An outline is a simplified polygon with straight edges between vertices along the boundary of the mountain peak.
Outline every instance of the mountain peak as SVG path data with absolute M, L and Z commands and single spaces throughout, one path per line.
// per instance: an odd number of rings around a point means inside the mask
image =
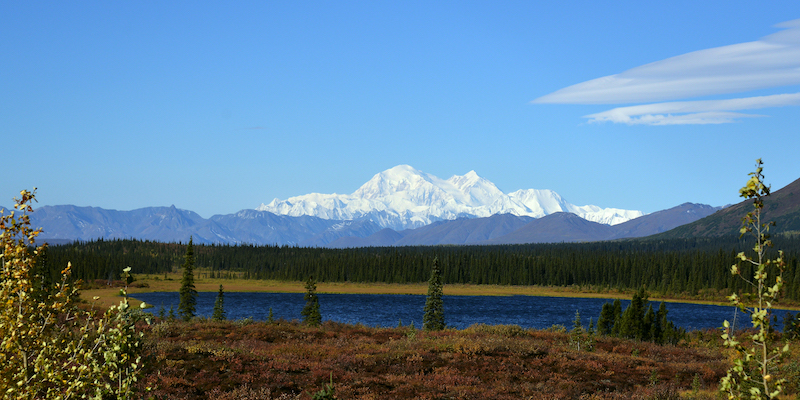
M 393 193 L 404 192 L 416 189 L 429 183 L 430 179 L 423 173 L 408 165 L 398 165 L 375 175 L 366 183 L 353 193 L 354 197 L 370 199 L 377 199 Z
M 293 197 L 287 200 L 274 200 L 268 204 L 263 204 L 256 209 L 291 216 L 309 215 L 327 219 L 351 220 L 367 217 L 374 218 L 380 226 L 396 229 L 414 228 L 442 220 L 453 220 L 460 217 L 473 218 L 505 213 L 537 218 L 556 212 L 572 212 L 585 219 L 605 224 L 617 224 L 642 215 L 640 211 L 605 209 L 595 206 L 576 206 L 568 203 L 552 190 L 522 190 L 508 194 L 501 191 L 490 181 L 481 177 L 473 170 L 463 175 L 454 175 L 446 180 L 418 170 L 408 165 L 402 164 L 376 174 L 367 182 L 350 195 L 322 194 L 311 194 Z
M 473 170 L 468 171 L 463 177 L 469 179 L 480 179 L 480 178 L 477 173 Z

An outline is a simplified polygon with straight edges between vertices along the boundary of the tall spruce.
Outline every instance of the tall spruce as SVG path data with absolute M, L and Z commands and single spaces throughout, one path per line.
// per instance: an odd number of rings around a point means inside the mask
M 445 329 L 445 322 L 443 300 L 443 287 L 438 258 L 434 258 L 433 265 L 430 276 L 426 302 L 424 309 L 423 324 L 423 329 L 432 331 Z
M 633 297 L 630 304 L 623 313 L 621 319 L 621 325 L 619 335 L 622 337 L 640 340 L 644 339 L 645 335 L 645 306 L 647 303 L 649 295 L 642 287 Z M 647 332 L 649 335 L 649 327 L 647 327 Z
M 612 306 L 612 310 L 613 324 L 611 332 L 612 336 L 620 336 L 620 334 L 622 323 L 621 321 L 622 317 L 622 308 L 620 299 L 615 299 Z
M 178 309 L 178 313 L 183 320 L 187 321 L 195 316 L 197 299 L 197 292 L 194 285 L 194 277 L 193 273 L 195 261 L 193 251 L 193 241 L 191 237 L 186 250 L 184 265 L 182 265 L 183 273 L 180 291 L 180 300 Z
M 305 323 L 311 326 L 319 326 L 321 323 L 321 317 L 320 306 L 318 296 L 316 293 L 316 282 L 312 274 L 307 280 L 305 286 L 306 292 L 304 296 L 306 303 L 301 313 L 304 318 Z
M 224 309 L 224 296 L 223 287 L 224 286 L 220 285 L 218 294 L 215 301 L 212 317 L 212 320 L 218 321 L 222 321 L 226 319 L 226 313 Z
M 641 340 L 647 341 L 656 342 L 657 334 L 657 330 L 659 329 L 656 314 L 651 304 L 649 304 L 647 311 L 644 316 L 643 320 Z
M 614 309 L 612 304 L 607 302 L 603 304 L 600 315 L 597 322 L 597 330 L 599 334 L 604 335 L 611 335 L 614 324 L 615 318 L 614 313 Z

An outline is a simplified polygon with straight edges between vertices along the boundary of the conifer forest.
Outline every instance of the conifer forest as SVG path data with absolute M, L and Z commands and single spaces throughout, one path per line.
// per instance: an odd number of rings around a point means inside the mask
M 637 290 L 642 287 L 655 294 L 693 296 L 711 291 L 715 294 L 748 291 L 748 287 L 729 273 L 739 251 L 749 250 L 747 241 L 734 237 L 655 240 L 631 240 L 608 242 L 479 246 L 435 246 L 338 249 L 282 246 L 228 245 L 194 245 L 197 271 L 211 278 L 269 279 L 283 281 L 303 281 L 313 275 L 318 282 L 419 283 L 429 280 L 432 260 L 439 258 L 443 284 L 537 285 L 546 286 L 588 286 L 598 289 Z M 129 240 L 99 240 L 49 247 L 40 266 L 54 280 L 69 260 L 73 266 L 73 278 L 87 281 L 99 279 L 119 279 L 122 269 L 130 265 L 137 274 L 155 274 L 180 271 L 187 244 Z M 800 235 L 782 234 L 773 238 L 776 249 L 783 249 L 788 267 L 784 276 L 784 299 L 800 300 L 800 271 L 797 267 Z M 752 271 L 741 271 L 748 277 Z

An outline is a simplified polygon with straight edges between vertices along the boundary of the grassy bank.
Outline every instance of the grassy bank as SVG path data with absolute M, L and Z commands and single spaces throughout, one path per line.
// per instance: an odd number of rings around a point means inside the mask
M 506 296 L 517 295 L 559 297 L 594 298 L 630 299 L 634 291 L 584 286 L 550 287 L 546 286 L 510 286 L 492 285 L 446 284 L 444 288 L 444 295 L 485 296 Z M 255 292 L 300 293 L 304 292 L 304 282 L 299 282 L 268 280 L 257 280 L 237 278 L 229 279 L 208 278 L 206 273 L 199 271 L 195 277 L 195 288 L 201 292 L 217 292 L 221 284 L 226 292 Z M 427 291 L 427 283 L 400 284 L 339 282 L 318 282 L 317 289 L 319 293 L 352 294 L 408 294 L 425 295 Z M 181 284 L 181 275 L 176 273 L 153 275 L 136 275 L 136 280 L 127 290 L 137 306 L 136 293 L 159 292 L 177 292 Z M 81 296 L 89 301 L 95 296 L 99 296 L 98 306 L 105 308 L 119 301 L 119 283 L 113 287 L 109 287 L 102 280 L 87 284 Z M 729 304 L 724 295 L 712 292 L 705 292 L 701 295 L 680 297 L 651 294 L 650 301 L 657 301 L 725 305 Z M 796 310 L 800 310 L 800 305 L 781 301 L 778 307 Z

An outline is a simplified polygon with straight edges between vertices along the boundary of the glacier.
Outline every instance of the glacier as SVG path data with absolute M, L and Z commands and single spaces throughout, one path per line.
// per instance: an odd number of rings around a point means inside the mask
M 524 189 L 506 194 L 497 188 L 495 184 L 471 171 L 461 176 L 455 175 L 445 180 L 418 170 L 408 165 L 398 165 L 375 175 L 352 194 L 329 194 L 313 193 L 292 197 L 285 200 L 275 199 L 266 204 L 262 203 L 256 210 L 287 216 L 312 216 L 332 220 L 355 220 L 368 219 L 382 227 L 397 230 L 418 228 L 440 220 L 487 217 L 497 214 L 509 214 L 538 218 L 557 212 L 570 212 L 590 221 L 608 225 L 616 225 L 644 215 L 641 211 L 599 207 L 594 205 L 578 206 L 569 203 L 553 190 Z

